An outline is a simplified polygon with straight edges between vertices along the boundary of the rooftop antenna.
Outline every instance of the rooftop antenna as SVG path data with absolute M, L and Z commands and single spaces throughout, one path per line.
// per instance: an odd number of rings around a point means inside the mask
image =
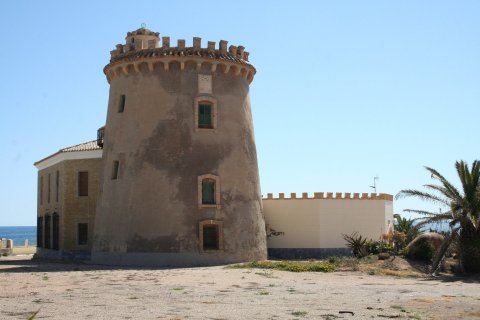
M 144 29 L 146 28 L 146 23 L 141 23 L 141 28 Z
M 379 178 L 380 177 L 376 176 L 373 178 L 373 185 L 369 187 L 375 190 L 373 191 L 376 193 L 377 193 L 377 189 L 376 182 Z

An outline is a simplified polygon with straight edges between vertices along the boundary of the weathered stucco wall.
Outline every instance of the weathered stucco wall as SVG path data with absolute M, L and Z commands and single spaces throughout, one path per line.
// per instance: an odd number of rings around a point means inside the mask
M 393 219 L 392 197 L 388 195 L 380 195 L 374 197 L 362 199 L 347 199 L 341 198 L 321 199 L 309 198 L 292 199 L 288 198 L 280 199 L 263 199 L 263 204 L 266 222 L 269 227 L 279 232 L 283 232 L 285 235 L 273 236 L 268 239 L 268 248 L 345 248 L 345 241 L 341 235 L 346 234 L 350 235 L 354 232 L 371 239 L 377 240 L 392 227 Z
M 266 243 L 263 217 L 261 213 L 261 201 L 257 160 L 249 96 L 249 86 L 246 79 L 232 72 L 226 73 L 219 69 L 212 72 L 211 64 L 205 64 L 198 70 L 197 63 L 186 62 L 182 71 L 178 63 L 171 63 L 167 71 L 160 62 L 151 72 L 146 64 L 140 64 L 137 72 L 119 75 L 111 80 L 110 93 L 104 143 L 101 196 L 97 209 L 94 249 L 92 255 L 93 261 L 100 263 L 123 264 L 194 265 L 266 259 Z M 199 222 L 210 219 L 223 222 L 223 246 L 219 251 L 202 252 L 199 240 Z M 220 193 L 220 202 L 217 208 L 198 208 L 198 197 L 197 176 L 211 174 L 219 177 Z M 194 100 L 200 96 L 208 96 L 217 100 L 216 130 L 197 130 L 196 125 Z M 198 90 L 198 75 L 212 75 L 212 94 L 200 94 Z M 113 161 L 120 162 L 118 179 L 111 180 Z M 118 113 L 120 95 L 126 95 L 124 112 Z

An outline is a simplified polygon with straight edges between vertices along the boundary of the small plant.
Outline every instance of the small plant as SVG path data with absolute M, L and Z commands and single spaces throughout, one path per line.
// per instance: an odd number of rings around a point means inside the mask
M 40 309 L 36 311 L 29 316 L 27 320 L 32 320 L 36 317 L 40 310 Z
M 309 313 L 305 311 L 295 311 L 291 313 L 294 316 L 299 316 L 303 317 L 307 315 Z
M 269 295 L 270 293 L 268 291 L 264 290 L 260 291 L 256 294 L 261 295 Z
M 365 256 L 368 255 L 367 243 L 368 239 L 363 237 L 356 232 L 355 232 L 350 235 L 343 234 L 343 237 L 346 242 L 347 246 L 352 249 L 352 252 L 355 257 L 359 257 L 360 258 Z

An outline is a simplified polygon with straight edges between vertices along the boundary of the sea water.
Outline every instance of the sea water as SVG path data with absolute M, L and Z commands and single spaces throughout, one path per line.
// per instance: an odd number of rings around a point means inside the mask
M 12 226 L 6 227 L 0 226 L 0 238 L 12 239 L 14 243 L 14 246 L 24 246 L 25 240 L 28 239 L 29 246 L 36 246 L 36 226 Z

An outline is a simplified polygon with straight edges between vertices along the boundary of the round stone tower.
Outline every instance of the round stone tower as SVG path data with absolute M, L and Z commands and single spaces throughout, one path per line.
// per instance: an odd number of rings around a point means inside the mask
M 262 209 L 257 160 L 249 93 L 249 86 L 257 70 L 248 62 L 248 54 L 242 46 L 230 46 L 227 50 L 227 41 L 220 41 L 218 49 L 210 40 L 207 47 L 202 47 L 200 38 L 193 38 L 193 46 L 187 47 L 185 40 L 179 40 L 176 47 L 170 46 L 170 37 L 163 37 L 161 47 L 158 33 L 142 28 L 127 34 L 125 46 L 120 44 L 111 53 L 111 60 L 104 70 L 110 86 L 109 103 L 103 143 L 103 167 L 100 192 L 96 214 L 92 260 L 96 263 L 122 265 L 190 266 L 207 265 L 266 259 L 266 243 L 265 226 Z

